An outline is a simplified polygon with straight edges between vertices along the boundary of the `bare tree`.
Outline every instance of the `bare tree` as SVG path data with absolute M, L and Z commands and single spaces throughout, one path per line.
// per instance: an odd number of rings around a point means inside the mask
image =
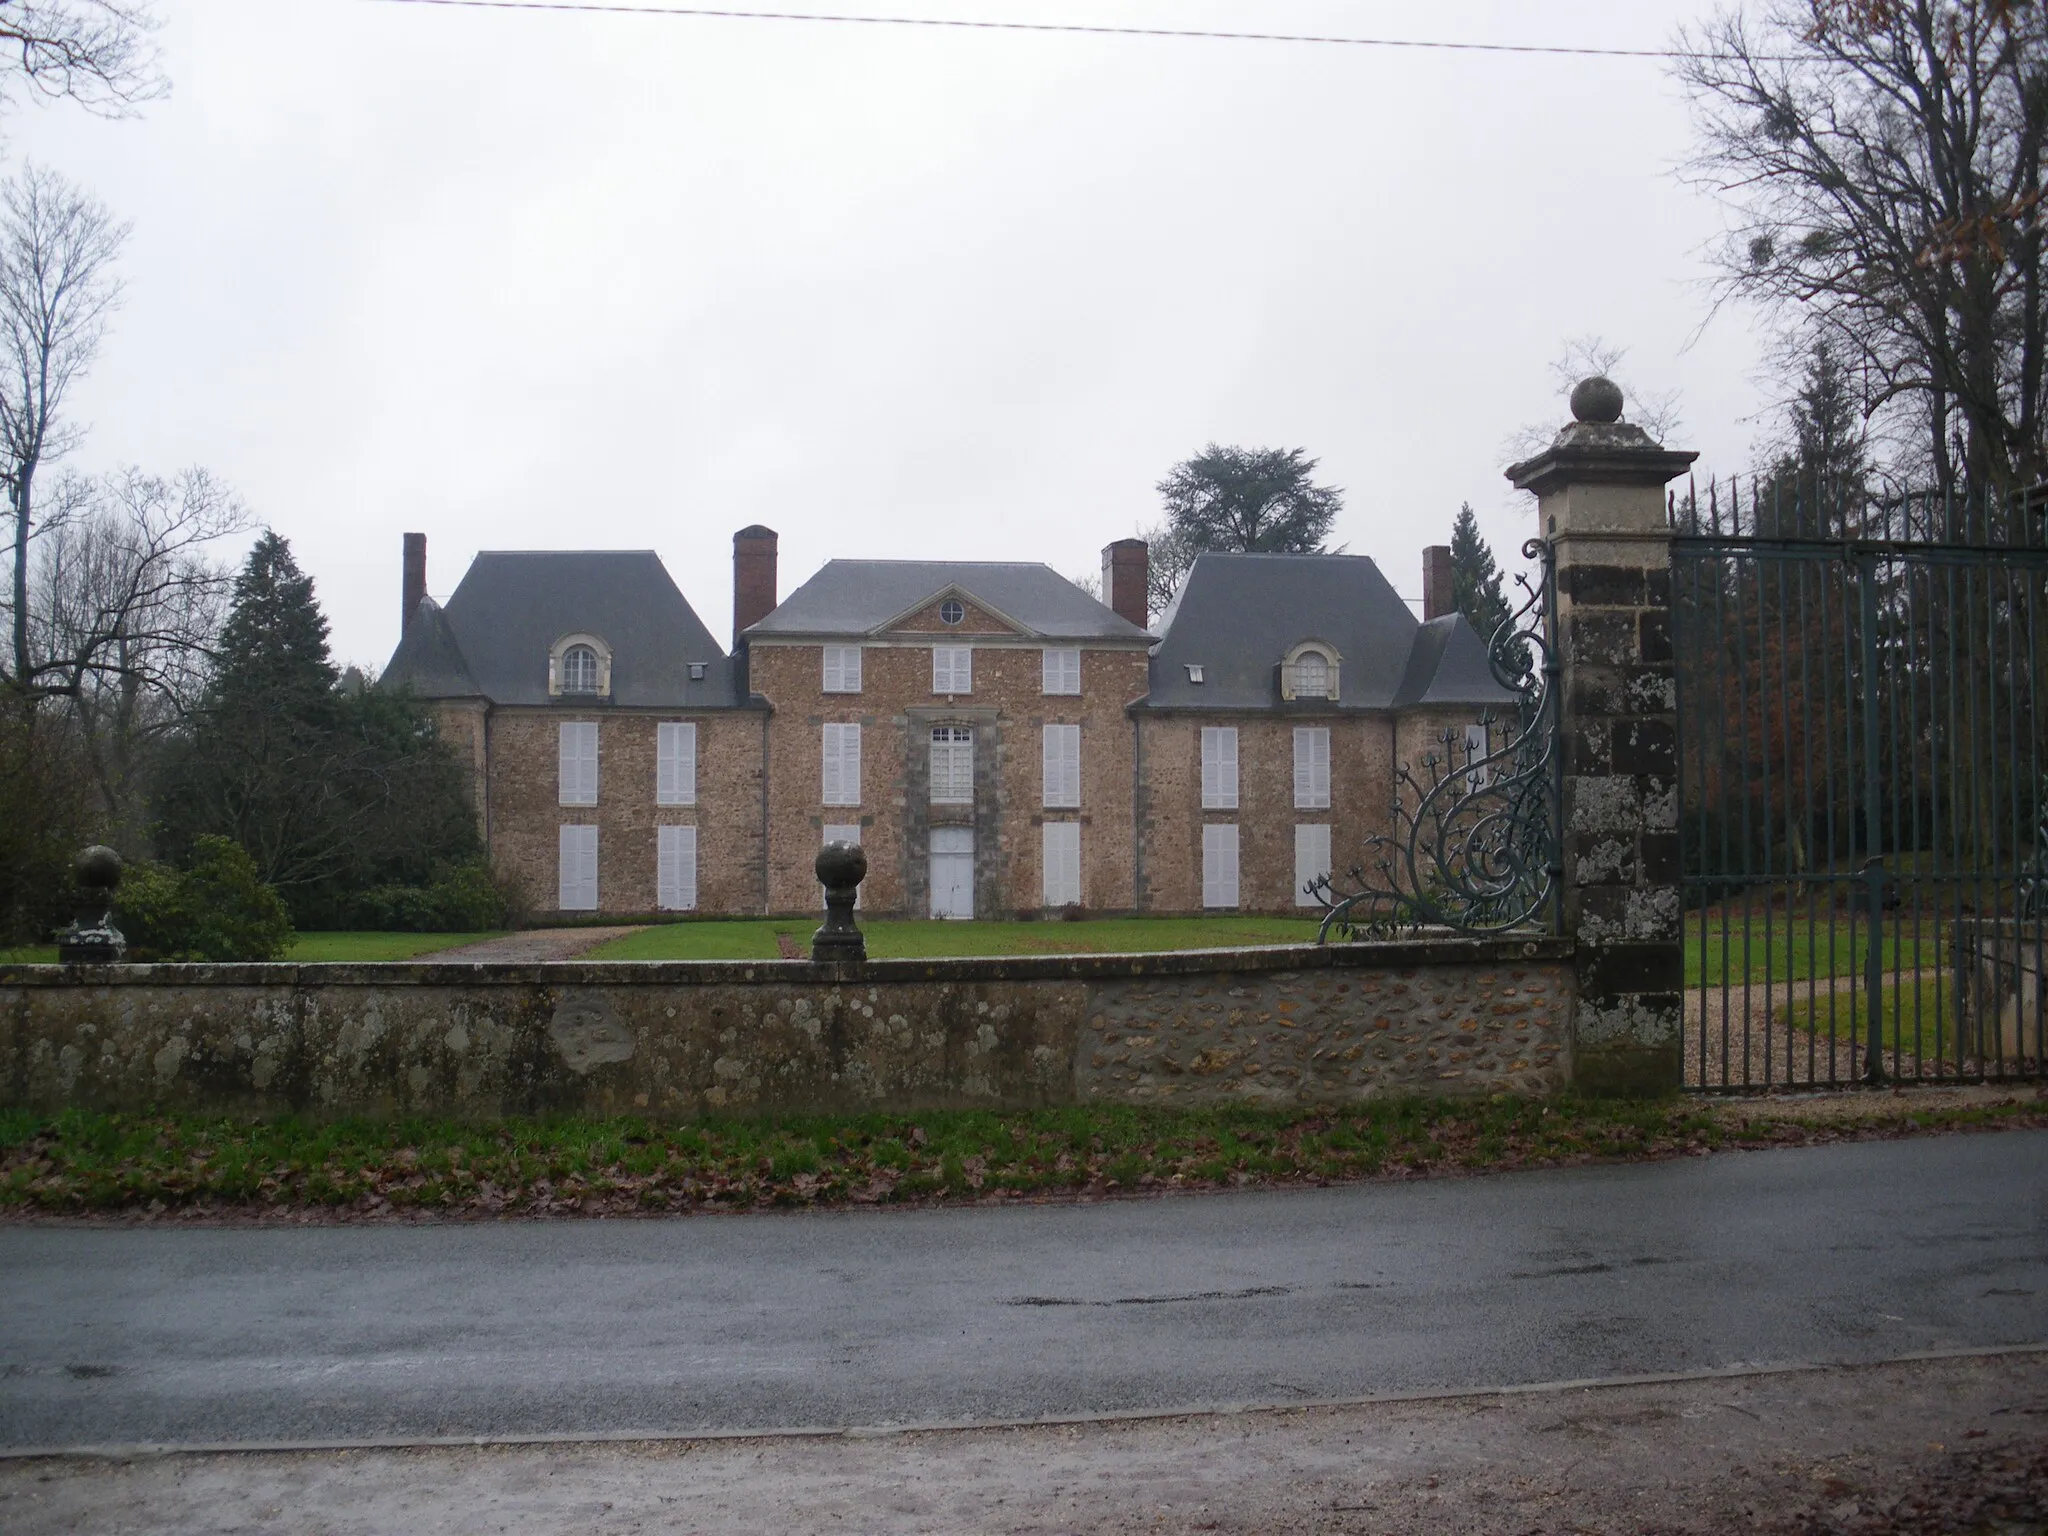
M 35 97 L 72 100 L 104 115 L 121 116 L 168 90 L 153 35 L 158 24 L 151 6 L 130 0 L 0 0 L 0 101 L 5 99 L 10 84 L 19 84 Z
M 11 668 L 0 668 L 0 678 L 22 703 L 67 690 L 60 663 L 53 668 L 38 660 L 31 645 L 30 540 L 38 532 L 36 483 L 39 472 L 74 448 L 84 430 L 62 414 L 70 388 L 92 363 L 121 290 L 111 266 L 128 233 L 99 202 L 55 173 L 26 166 L 0 189 L 0 476 L 12 515 Z
M 1722 198 L 1733 218 L 1716 254 L 1723 294 L 1756 302 L 1781 321 L 1794 365 L 1825 343 L 1863 382 L 1864 412 L 1897 418 L 1940 488 L 2012 489 L 2048 474 L 2043 447 L 2044 378 L 2048 378 L 2048 292 L 2044 292 L 2043 148 L 2048 145 L 2048 14 L 2028 0 L 1762 0 L 1751 10 L 1725 11 L 1683 44 L 1677 74 L 1690 92 L 1701 145 L 1689 174 Z

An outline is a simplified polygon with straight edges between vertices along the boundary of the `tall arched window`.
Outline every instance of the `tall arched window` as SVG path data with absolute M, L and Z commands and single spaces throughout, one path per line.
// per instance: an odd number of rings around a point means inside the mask
M 597 693 L 599 685 L 598 657 L 592 647 L 585 645 L 573 645 L 563 653 L 561 665 L 561 688 L 563 693 Z

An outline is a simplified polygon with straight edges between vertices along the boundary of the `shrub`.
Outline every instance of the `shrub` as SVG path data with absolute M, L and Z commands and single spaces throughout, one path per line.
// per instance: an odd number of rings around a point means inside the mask
M 479 859 L 445 870 L 429 886 L 394 884 L 375 887 L 355 897 L 349 908 L 349 923 L 356 928 L 379 931 L 420 932 L 474 932 L 504 927 L 508 915 L 506 898 L 495 883 L 488 866 Z
M 260 880 L 250 856 L 232 839 L 204 834 L 194 841 L 192 867 L 182 871 L 159 864 L 139 864 L 126 871 L 116 899 L 117 920 L 130 944 L 132 959 L 159 961 L 267 961 L 282 958 L 294 937 L 290 919 L 277 893 Z

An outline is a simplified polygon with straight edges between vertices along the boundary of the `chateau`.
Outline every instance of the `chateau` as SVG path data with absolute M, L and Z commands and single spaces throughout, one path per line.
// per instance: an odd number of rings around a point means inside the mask
M 754 525 L 734 534 L 732 650 L 717 643 L 653 551 L 485 551 L 442 606 L 427 596 L 425 535 L 404 536 L 402 637 L 381 682 L 433 702 L 443 734 L 468 760 L 488 854 L 543 913 L 812 913 L 821 903 L 811 864 L 822 841 L 859 841 L 870 861 L 861 904 L 867 913 L 954 918 L 1315 908 L 1306 882 L 1359 861 L 1368 835 L 1387 830 L 1399 764 L 1479 739 L 1512 699 L 1492 678 L 1480 637 L 1452 608 L 1447 551 L 1427 552 L 1424 619 L 1417 621 L 1372 560 L 1357 556 L 1201 555 L 1156 626 L 1147 610 L 1147 545 L 1124 539 L 1103 550 L 1102 602 L 1042 564 L 834 560 L 782 599 L 774 531 Z

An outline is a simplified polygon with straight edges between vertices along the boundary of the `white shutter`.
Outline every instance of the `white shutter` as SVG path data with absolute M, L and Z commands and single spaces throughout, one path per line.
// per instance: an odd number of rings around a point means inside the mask
M 1476 791 L 1487 787 L 1491 780 L 1491 767 L 1483 762 L 1490 750 L 1489 727 L 1484 722 L 1465 726 L 1464 730 L 1466 761 L 1470 765 L 1467 780 L 1469 790 Z
M 562 722 L 558 729 L 558 804 L 590 807 L 598 802 L 598 726 L 596 722 Z
M 595 910 L 598 906 L 597 827 L 590 825 L 563 825 L 558 830 L 558 909 L 565 911 Z
M 665 722 L 658 726 L 657 804 L 663 806 L 689 806 L 696 804 L 696 724 Z
M 1080 765 L 1080 726 L 1075 724 L 1053 724 L 1042 727 L 1042 777 L 1044 806 L 1051 808 L 1079 808 L 1081 784 Z
M 861 770 L 860 724 L 827 724 L 823 726 L 822 759 L 822 803 L 829 805 L 856 805 L 860 804 Z
M 1206 824 L 1203 828 L 1203 905 L 1214 908 L 1236 908 L 1239 904 L 1238 827 L 1234 824 Z
M 824 646 L 823 651 L 823 690 L 827 692 L 858 693 L 862 691 L 862 648 L 858 646 Z
M 1042 826 L 1043 903 L 1047 908 L 1079 904 L 1081 897 L 1080 825 L 1076 822 L 1046 822 Z
M 662 910 L 693 911 L 697 904 L 697 829 L 693 826 L 663 825 L 658 827 L 658 904 Z
M 1203 808 L 1208 809 L 1236 809 L 1238 805 L 1238 773 L 1237 730 L 1233 727 L 1203 727 L 1201 739 L 1203 792 Z
M 1294 803 L 1297 808 L 1328 808 L 1330 804 L 1330 731 L 1323 727 L 1299 727 L 1294 730 Z
M 1307 893 L 1309 883 L 1330 873 L 1331 855 L 1331 827 L 1326 824 L 1297 824 L 1295 828 L 1295 902 L 1297 906 L 1314 907 L 1322 904 L 1318 898 Z
M 932 691 L 936 694 L 966 694 L 972 692 L 972 647 L 933 647 L 933 678 Z
M 1081 651 L 1077 648 L 1045 648 L 1042 653 L 1042 691 L 1048 695 L 1078 695 L 1081 691 Z

